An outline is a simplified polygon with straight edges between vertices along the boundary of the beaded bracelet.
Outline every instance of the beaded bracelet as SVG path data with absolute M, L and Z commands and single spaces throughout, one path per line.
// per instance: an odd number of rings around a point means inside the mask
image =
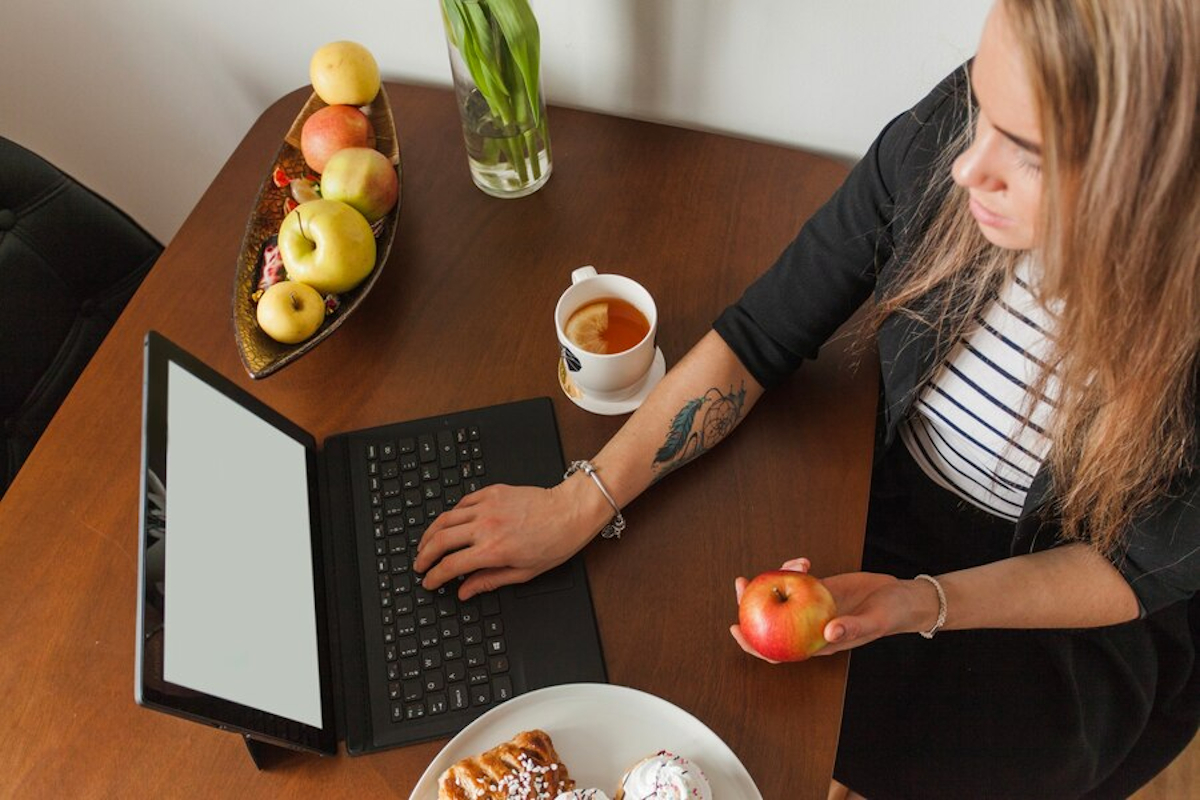
M 947 612 L 947 602 L 945 593 L 939 581 L 935 578 L 927 574 L 920 574 L 915 576 L 914 580 L 924 580 L 932 584 L 936 591 L 938 597 L 939 607 L 937 619 L 933 626 L 927 631 L 918 631 L 923 638 L 932 639 L 935 635 L 945 624 Z
M 593 480 L 605 498 L 612 507 L 615 513 L 613 519 L 601 529 L 600 534 L 602 538 L 619 538 L 626 525 L 624 518 L 619 507 L 599 477 L 594 466 L 588 460 L 578 460 L 572 462 L 564 475 L 564 480 L 580 470 Z

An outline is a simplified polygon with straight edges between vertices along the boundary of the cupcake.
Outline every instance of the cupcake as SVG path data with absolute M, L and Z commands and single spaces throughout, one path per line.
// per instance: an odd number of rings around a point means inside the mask
M 602 790 L 595 788 L 589 788 L 587 789 L 578 789 L 560 794 L 554 800 L 609 800 L 608 796 Z
M 630 768 L 623 777 L 613 800 L 712 800 L 712 789 L 700 768 L 683 757 L 664 750 L 641 760 Z

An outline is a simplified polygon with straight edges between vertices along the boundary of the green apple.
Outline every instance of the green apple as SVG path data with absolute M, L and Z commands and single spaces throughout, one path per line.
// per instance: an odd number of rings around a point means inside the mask
M 362 214 L 343 202 L 326 199 L 318 199 L 300 205 L 287 215 L 280 226 L 278 245 L 289 279 L 307 284 L 324 294 L 336 294 L 350 290 L 363 281 L 375 267 L 376 243 L 370 225 Z
M 257 320 L 261 329 L 274 340 L 287 344 L 294 344 L 307 340 L 319 329 L 326 315 L 325 303 L 320 293 L 312 287 L 295 281 L 287 280 L 271 285 L 259 299 L 256 311 Z
M 395 205 L 398 199 L 399 183 L 397 172 L 389 158 L 379 151 L 370 148 L 354 147 L 339 150 L 327 161 L 325 170 L 321 176 L 321 192 L 323 197 L 344 202 L 355 208 L 370 222 L 383 218 Z
M 354 106 L 362 106 L 371 102 L 379 92 L 381 81 L 378 65 L 369 50 L 360 44 L 349 41 L 335 41 L 320 47 L 314 54 L 310 62 L 310 78 L 314 91 L 328 105 L 344 104 Z

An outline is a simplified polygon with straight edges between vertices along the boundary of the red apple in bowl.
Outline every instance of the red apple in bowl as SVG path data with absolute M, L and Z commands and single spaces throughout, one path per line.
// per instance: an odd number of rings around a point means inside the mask
M 373 148 L 355 147 L 340 150 L 330 157 L 321 178 L 321 196 L 327 199 L 345 202 L 363 214 L 367 221 L 372 223 L 386 216 L 397 203 L 399 188 L 399 181 L 396 168 L 388 157 Z
M 777 570 L 762 573 L 745 586 L 739 606 L 739 624 L 743 638 L 762 656 L 773 661 L 788 662 L 805 660 L 827 644 L 823 634 L 824 627 L 836 614 L 836 606 L 830 593 L 819 580 L 806 573 L 788 570 Z
M 300 145 L 301 152 L 308 166 L 318 173 L 323 173 L 330 157 L 340 150 L 349 147 L 374 147 L 375 137 L 373 126 L 369 118 L 357 108 L 345 105 L 333 105 L 322 108 L 311 114 L 302 126 Z

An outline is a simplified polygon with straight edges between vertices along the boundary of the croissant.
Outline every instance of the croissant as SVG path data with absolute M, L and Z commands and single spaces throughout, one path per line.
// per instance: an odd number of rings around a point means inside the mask
M 561 793 L 573 790 L 575 785 L 566 768 L 560 761 L 549 735 L 540 729 L 520 733 L 511 739 L 481 754 L 460 760 L 440 775 L 438 800 L 553 800 Z

